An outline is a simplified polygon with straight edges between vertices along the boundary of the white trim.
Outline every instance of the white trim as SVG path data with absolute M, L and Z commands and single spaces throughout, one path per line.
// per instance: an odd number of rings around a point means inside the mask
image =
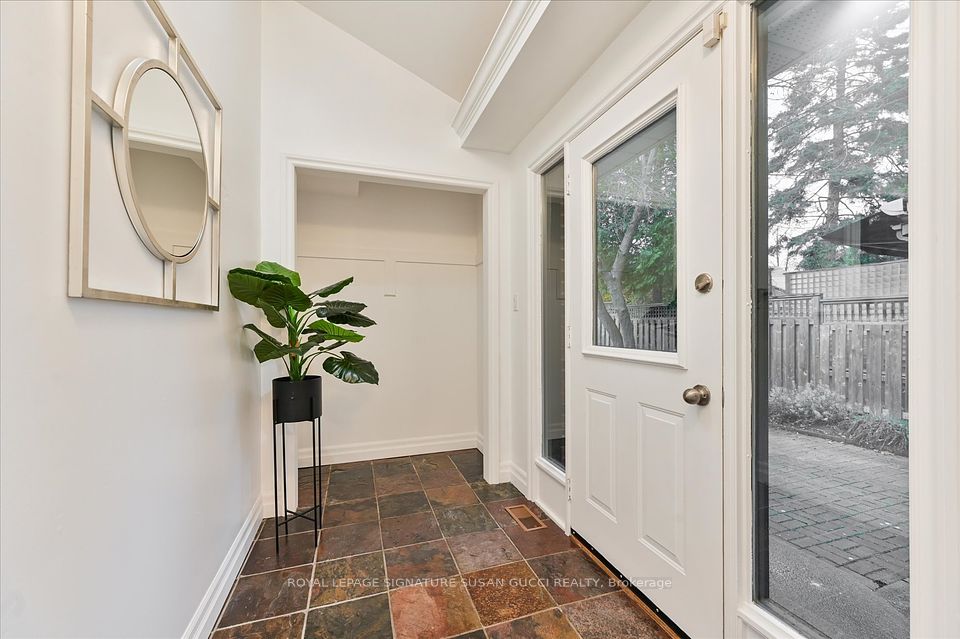
M 210 634 L 250 548 L 253 543 L 263 517 L 263 505 L 259 496 L 255 501 L 222 562 L 182 635 L 183 639 L 206 639 Z
M 511 483 L 525 495 L 529 494 L 528 474 L 518 465 L 511 461 L 506 461 L 501 464 L 501 481 Z
M 482 353 L 484 377 L 482 384 L 486 422 L 483 426 L 484 476 L 489 483 L 498 483 L 500 479 L 501 455 L 501 441 L 509 441 L 508 437 L 502 438 L 501 428 L 509 422 L 509 377 L 501 363 L 501 350 L 505 350 L 509 329 L 507 322 L 501 315 L 501 308 L 509 307 L 502 299 L 509 289 L 502 281 L 508 272 L 501 268 L 504 240 L 501 236 L 501 204 L 498 184 L 451 176 L 373 165 L 294 155 L 284 155 L 283 160 L 284 191 L 282 195 L 279 224 L 281 232 L 279 262 L 292 266 L 296 259 L 296 172 L 298 168 L 345 173 L 370 177 L 396 184 L 412 184 L 417 186 L 483 194 L 483 245 L 482 249 L 483 281 L 481 289 L 485 334 L 482 342 L 486 350 Z M 474 434 L 471 445 L 478 445 Z
M 525 464 L 529 470 L 527 474 L 528 496 L 567 531 L 566 524 L 569 520 L 569 501 L 564 501 L 564 517 L 559 517 L 549 506 L 545 507 L 543 497 L 540 491 L 542 470 L 562 485 L 566 485 L 566 477 L 563 471 L 554 464 L 548 462 L 542 457 L 544 426 L 543 422 L 542 325 L 542 302 L 543 220 L 543 174 L 559 162 L 566 162 L 563 143 L 558 141 L 528 167 L 526 184 L 527 198 L 528 237 L 532 239 L 532 248 L 527 252 L 528 258 L 527 269 L 530 312 L 528 316 L 527 337 L 529 359 L 528 392 L 528 429 L 529 452 Z M 570 371 L 567 365 L 564 377 L 564 394 L 570 396 Z M 570 331 L 570 318 L 565 308 L 564 327 Z M 569 426 L 565 419 L 564 436 L 568 436 Z M 564 276 L 565 288 L 570 286 L 569 278 Z M 564 164 L 564 186 L 567 178 L 566 164 Z
M 509 5 L 467 89 L 451 124 L 461 143 L 464 143 L 524 46 L 549 4 L 549 0 L 513 0 Z
M 321 447 L 321 463 L 325 465 L 405 456 L 409 455 L 424 454 L 478 447 L 478 432 L 464 432 L 459 433 L 388 440 L 383 440 L 354 444 L 345 444 Z M 311 467 L 311 446 L 298 448 L 298 468 Z
M 632 73 L 605 96 L 586 114 L 577 120 L 575 124 L 562 134 L 551 148 L 562 148 L 563 144 L 572 140 L 585 130 L 678 51 L 688 42 L 701 32 L 704 20 L 724 6 L 722 0 L 700 0 L 700 7 L 690 14 L 688 18 L 651 50 L 651 54 L 637 65 L 636 70 Z
M 911 3 L 909 105 L 910 208 L 915 212 L 910 224 L 911 260 L 909 278 L 910 304 L 910 420 L 917 425 L 910 433 L 910 620 L 912 637 L 957 637 L 960 632 L 960 477 L 960 344 L 960 253 L 960 190 L 957 179 L 960 174 L 960 44 L 956 38 L 960 28 L 960 3 L 919 1 Z
M 541 456 L 535 459 L 535 466 L 543 472 L 548 477 L 552 479 L 561 485 L 566 485 L 566 475 L 564 471 L 555 464 Z
M 754 603 L 752 594 L 753 572 L 752 552 L 753 516 L 752 491 L 752 129 L 752 8 L 748 2 L 733 1 L 724 6 L 728 25 L 721 41 L 723 59 L 722 69 L 723 199 L 722 203 L 724 259 L 722 288 L 723 304 L 723 431 L 724 635 L 732 637 L 746 636 L 746 626 L 762 636 L 795 637 L 794 631 L 782 632 L 788 626 Z

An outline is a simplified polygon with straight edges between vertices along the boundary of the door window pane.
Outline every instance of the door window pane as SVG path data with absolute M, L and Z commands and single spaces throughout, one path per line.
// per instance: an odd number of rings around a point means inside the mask
M 542 176 L 543 191 L 542 244 L 542 330 L 543 438 L 543 456 L 563 468 L 565 463 L 565 313 L 564 284 L 565 280 L 564 251 L 564 181 L 563 162 L 561 161 Z
M 676 208 L 677 165 L 676 160 L 676 113 L 675 108 L 645 128 L 599 160 L 594 164 L 595 238 L 594 344 L 607 347 L 673 352 L 677 351 Z
M 761 4 L 757 12 L 758 76 L 755 301 L 755 597 L 807 636 L 894 638 L 909 637 L 908 494 L 908 311 L 907 98 L 909 6 L 908 2 L 780 0 Z

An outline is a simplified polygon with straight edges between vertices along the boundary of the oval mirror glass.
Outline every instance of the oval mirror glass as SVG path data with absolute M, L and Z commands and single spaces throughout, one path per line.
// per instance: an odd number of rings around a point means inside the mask
M 131 186 L 143 225 L 157 247 L 176 257 L 182 257 L 190 253 L 199 240 L 204 227 L 207 206 L 206 169 L 198 126 L 183 91 L 175 79 L 162 69 L 152 68 L 144 72 L 134 87 L 128 117 L 128 152 L 130 167 Z

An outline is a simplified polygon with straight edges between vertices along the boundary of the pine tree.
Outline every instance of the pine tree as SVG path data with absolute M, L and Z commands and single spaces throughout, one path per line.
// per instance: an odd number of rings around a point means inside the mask
M 838 246 L 821 239 L 820 234 L 876 210 L 882 202 L 906 196 L 907 174 L 907 141 L 908 3 L 892 2 L 857 30 L 840 32 L 767 81 L 768 94 L 778 110 L 768 121 L 770 191 L 769 196 L 769 225 L 775 237 L 770 246 L 771 255 L 787 250 L 790 255 L 801 257 L 801 270 L 883 259 L 861 254 L 859 250 Z M 815 220 L 809 229 L 792 237 L 786 229 L 803 218 Z

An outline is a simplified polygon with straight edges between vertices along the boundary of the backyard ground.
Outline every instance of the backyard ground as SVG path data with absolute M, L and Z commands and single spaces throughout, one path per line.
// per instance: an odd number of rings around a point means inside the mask
M 781 430 L 769 431 L 770 580 L 770 598 L 830 637 L 902 638 L 909 635 L 908 501 L 907 458 Z

